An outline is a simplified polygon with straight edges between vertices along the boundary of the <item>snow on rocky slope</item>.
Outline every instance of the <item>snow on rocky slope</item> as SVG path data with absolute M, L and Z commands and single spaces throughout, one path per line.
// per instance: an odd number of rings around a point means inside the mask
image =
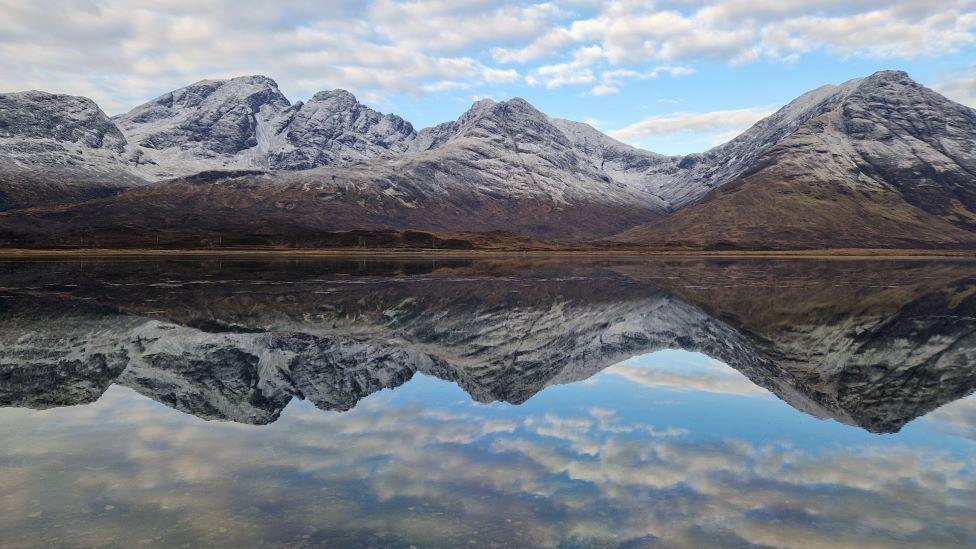
M 569 240 L 609 236 L 636 224 L 664 214 L 669 206 L 639 181 L 613 179 L 576 147 L 546 116 L 522 99 L 515 99 L 500 103 L 480 102 L 453 123 L 420 133 L 427 141 L 404 154 L 309 170 L 183 178 L 156 184 L 105 202 L 82 204 L 55 214 L 45 226 L 50 232 L 61 227 L 70 234 L 111 231 L 113 227 L 135 225 L 152 233 L 182 231 L 189 237 L 222 227 L 250 233 L 276 227 L 300 232 L 360 229 L 405 229 L 435 231 L 513 231 L 525 236 Z M 4 226 L 27 226 L 10 216 Z M 33 219 L 48 219 L 42 214 L 31 214 Z
M 0 210 L 32 206 L 65 200 L 80 200 L 113 194 L 129 186 L 144 182 L 128 170 L 122 160 L 127 144 L 126 138 L 94 102 L 87 98 L 30 91 L 0 95 Z
M 916 83 L 903 72 L 885 71 L 835 87 L 822 88 L 800 99 L 801 105 L 778 125 L 792 130 L 782 135 L 761 128 L 771 117 L 715 152 L 730 167 L 739 153 L 756 143 L 768 143 L 746 169 L 731 169 L 739 175 L 699 202 L 663 220 L 635 228 L 617 238 L 627 242 L 698 247 L 795 248 L 836 247 L 972 247 L 976 242 L 976 112 Z
M 178 180 L 143 196 L 137 192 L 115 206 L 138 205 L 141 196 L 168 206 L 160 213 L 195 215 L 213 205 L 225 213 L 254 218 L 287 215 L 297 230 L 408 229 L 443 231 L 511 230 L 535 238 L 574 240 L 604 237 L 648 223 L 696 204 L 725 184 L 763 172 L 777 182 L 805 174 L 822 183 L 851 177 L 873 189 L 895 188 L 899 198 L 938 218 L 933 224 L 907 213 L 880 223 L 861 243 L 852 232 L 849 245 L 864 245 L 904 223 L 933 227 L 919 238 L 899 240 L 900 245 L 957 245 L 975 226 L 974 112 L 912 82 L 905 73 L 883 72 L 870 77 L 819 88 L 800 97 L 729 142 L 704 153 L 671 158 L 622 144 L 585 124 L 547 117 L 522 99 L 477 102 L 456 120 L 418 131 L 402 118 L 371 110 L 343 89 L 317 93 L 309 101 L 292 105 L 271 79 L 261 76 L 202 81 L 160 97 L 110 121 L 89 101 L 77 98 L 57 109 L 38 108 L 40 92 L 4 95 L 0 115 L 0 178 L 0 208 L 45 204 L 52 194 L 65 203 L 110 194 L 125 186 L 217 170 L 269 172 L 262 175 L 233 173 L 200 203 L 199 185 Z M 695 219 L 692 227 L 668 222 L 668 235 L 650 240 L 674 240 L 678 232 L 693 233 L 708 220 Z M 41 111 L 47 133 L 41 138 L 24 123 Z M 97 189 L 76 197 L 64 190 L 69 183 L 79 188 L 98 179 Z M 792 246 L 802 227 L 783 233 L 777 246 Z M 767 169 L 770 165 L 798 167 L 777 176 Z M 791 205 L 762 224 L 780 228 L 780 216 Z M 752 200 L 747 208 L 763 210 L 768 198 Z M 625 242 L 647 242 L 647 237 L 627 233 Z M 840 225 L 853 231 L 859 224 L 844 219 Z M 194 180 L 220 183 L 220 174 Z M 64 111 L 75 117 L 63 124 L 57 121 Z M 842 197 L 855 210 L 860 198 Z M 100 211 L 111 210 L 111 203 L 98 206 Z M 112 188 L 104 189 L 107 174 Z
M 272 79 L 262 76 L 246 76 L 224 80 L 205 80 L 168 93 L 112 119 L 117 127 L 113 153 L 83 161 L 95 166 L 104 164 L 150 181 L 190 175 L 207 170 L 304 170 L 324 166 L 346 166 L 378 159 L 377 172 L 382 173 L 390 158 L 420 155 L 428 162 L 437 160 L 426 154 L 457 140 L 492 137 L 499 145 L 520 137 L 518 154 L 524 158 L 545 158 L 544 163 L 572 172 L 558 175 L 563 181 L 542 187 L 555 193 L 552 200 L 559 204 L 565 191 L 608 197 L 610 203 L 652 204 L 655 211 L 674 210 L 694 201 L 741 170 L 796 124 L 803 101 L 799 100 L 723 148 L 690 157 L 667 157 L 625 145 L 582 123 L 549 118 L 521 99 L 498 103 L 489 99 L 477 102 L 457 119 L 417 132 L 408 122 L 395 115 L 384 115 L 359 103 L 353 95 L 343 90 L 319 92 L 308 101 L 291 104 Z M 505 147 L 479 150 L 474 168 L 491 171 L 491 165 L 510 163 L 507 158 L 490 156 L 504 153 Z M 516 172 L 515 187 L 506 186 L 507 174 L 493 192 L 518 199 L 526 194 L 522 179 Z M 504 110 L 513 116 L 508 127 L 485 125 Z M 106 126 L 106 121 L 92 122 L 93 133 Z M 534 132 L 537 142 L 520 138 Z M 491 131 L 513 131 L 491 136 Z
M 113 119 L 132 144 L 133 168 L 155 180 L 220 168 L 237 169 L 265 166 L 267 152 L 274 147 L 282 117 L 292 106 L 271 79 L 259 75 L 223 80 L 204 80 L 166 94 Z
M 359 103 L 353 95 L 343 90 L 319 92 L 306 102 L 292 105 L 273 80 L 263 76 L 248 76 L 224 80 L 205 80 L 166 94 L 113 119 L 132 144 L 136 170 L 154 179 L 182 176 L 215 169 L 269 169 L 296 170 L 360 160 L 403 152 L 416 133 L 411 125 L 398 116 L 381 114 Z

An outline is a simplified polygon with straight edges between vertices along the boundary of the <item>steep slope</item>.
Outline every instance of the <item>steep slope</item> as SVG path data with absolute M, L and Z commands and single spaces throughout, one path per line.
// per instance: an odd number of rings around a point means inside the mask
M 359 103 L 352 94 L 343 89 L 316 93 L 308 102 L 298 105 L 298 109 L 290 117 L 281 134 L 283 138 L 269 154 L 267 166 L 273 169 L 290 170 L 310 169 L 318 166 L 343 164 L 383 156 L 390 156 L 405 152 L 417 134 L 410 123 L 395 115 L 384 115 Z
M 129 172 L 122 157 L 127 144 L 126 139 L 95 103 L 87 98 L 30 91 L 17 93 L 0 94 L 0 210 L 77 201 L 114 194 L 130 186 L 144 182 Z
M 676 210 L 698 201 L 710 191 L 732 180 L 747 170 L 781 140 L 796 131 L 802 124 L 824 112 L 840 101 L 855 88 L 858 80 L 839 86 L 828 85 L 806 93 L 757 123 L 732 140 L 703 153 L 670 157 L 639 149 L 620 142 L 586 124 L 562 119 L 551 120 L 570 139 L 574 146 L 612 178 L 644 185 L 666 202 L 671 210 Z
M 613 180 L 573 147 L 572 143 L 548 118 L 523 100 L 515 99 L 502 103 L 480 103 L 426 145 L 426 151 L 417 146 L 410 154 L 342 167 L 327 167 L 299 172 L 207 174 L 157 184 L 119 197 L 46 212 L 8 215 L 0 219 L 0 231 L 16 234 L 42 231 L 22 238 L 22 242 L 60 241 L 69 234 L 98 236 L 122 230 L 137 239 L 138 235 L 223 233 L 229 241 L 243 234 L 275 232 L 287 233 L 359 229 L 405 229 L 435 231 L 513 231 L 529 237 L 552 239 L 584 239 L 606 236 L 662 214 L 667 205 L 640 182 Z M 36 219 L 47 220 L 43 227 L 36 227 Z
M 915 83 L 905 73 L 888 71 L 845 84 L 816 110 L 822 112 L 799 125 L 794 132 L 784 137 L 735 180 L 710 193 L 701 203 L 617 236 L 616 241 L 656 246 L 707 248 L 970 247 L 976 245 L 976 111 L 953 102 Z
M 253 168 L 264 164 L 263 159 L 287 118 L 284 114 L 292 107 L 274 81 L 262 76 L 249 76 L 223 80 L 205 80 L 168 93 L 125 114 L 115 117 L 114 121 L 135 147 L 134 160 L 137 169 L 153 179 L 187 175 L 214 168 Z
M 398 116 L 381 114 L 359 103 L 353 95 L 344 90 L 318 92 L 308 102 L 291 105 L 272 79 L 262 76 L 247 76 L 223 80 L 205 80 L 166 94 L 113 119 L 134 145 L 133 158 L 136 170 L 153 179 L 177 177 L 214 169 L 257 169 L 296 170 L 346 163 L 404 152 L 416 134 L 411 125 Z
M 682 203 L 680 197 L 688 192 L 683 188 L 683 183 L 695 185 L 679 167 L 681 157 L 670 157 L 636 148 L 616 140 L 587 124 L 564 119 L 552 118 L 550 120 L 568 139 L 572 147 L 599 169 L 612 179 L 626 184 L 645 188 L 657 196 L 671 208 L 681 207 Z

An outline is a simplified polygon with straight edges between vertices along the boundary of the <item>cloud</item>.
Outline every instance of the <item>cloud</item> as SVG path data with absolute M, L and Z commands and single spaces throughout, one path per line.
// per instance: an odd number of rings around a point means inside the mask
M 976 6 L 970 0 L 948 0 L 937 4 L 903 0 L 883 3 L 872 0 L 845 2 L 834 0 L 797 0 L 785 2 L 729 0 L 721 2 L 685 2 L 677 0 L 653 3 L 628 0 L 602 2 L 598 11 L 590 17 L 574 19 L 551 29 L 521 48 L 498 48 L 492 53 L 498 61 L 526 63 L 534 59 L 552 57 L 554 52 L 578 44 L 599 45 L 613 64 L 713 60 L 737 64 L 767 57 L 793 63 L 803 54 L 818 50 L 877 58 L 911 58 L 957 52 L 962 48 L 976 43 Z
M 946 79 L 934 86 L 934 89 L 953 100 L 976 109 L 976 66 L 956 71 L 948 75 Z
M 729 394 L 744 396 L 768 396 L 770 392 L 756 385 L 743 375 L 722 363 L 712 361 L 686 372 L 659 367 L 648 367 L 626 362 L 607 368 L 606 373 L 618 375 L 645 387 L 670 389 L 680 391 L 701 391 L 710 393 Z
M 632 69 L 616 69 L 603 71 L 600 76 L 600 83 L 595 86 L 590 92 L 594 95 L 603 95 L 619 93 L 619 87 L 623 85 L 628 80 L 645 80 L 658 78 L 660 74 L 667 74 L 673 77 L 689 76 L 695 73 L 694 69 L 688 67 L 678 66 L 659 66 L 645 71 L 640 71 Z
M 533 38 L 545 32 L 565 14 L 557 4 L 549 2 L 525 5 L 502 5 L 476 0 L 445 0 L 411 1 L 377 0 L 367 7 L 367 17 L 374 25 L 379 34 L 402 47 L 424 51 L 457 53 L 474 46 L 486 46 L 499 47 L 504 44 Z
M 976 441 L 976 396 L 971 396 L 947 404 L 928 415 L 924 417 L 924 421 L 933 423 L 945 430 Z
M 191 2 L 187 0 L 0 0 L 0 89 L 10 91 L 34 88 L 90 96 L 111 113 L 123 112 L 138 103 L 200 79 L 255 74 L 271 75 L 292 98 L 305 98 L 322 89 L 345 87 L 366 99 L 386 105 L 399 96 L 419 96 L 465 90 L 480 93 L 498 92 L 491 87 L 523 82 L 552 89 L 567 86 L 585 87 L 593 96 L 619 93 L 629 77 L 602 77 L 616 71 L 663 75 L 656 67 L 678 67 L 666 73 L 675 78 L 707 62 L 742 64 L 765 58 L 793 64 L 812 51 L 835 55 L 906 59 L 952 53 L 976 44 L 976 5 L 971 0 L 919 1 L 838 0 L 610 1 L 564 0 L 500 3 L 483 0 L 374 0 L 370 2 L 283 0 L 272 5 L 254 0 Z M 950 89 L 967 100 L 964 79 Z
M 614 138 L 625 141 L 632 141 L 647 137 L 665 135 L 694 133 L 725 137 L 739 134 L 757 122 L 773 113 L 773 109 L 766 107 L 754 107 L 742 109 L 717 111 L 705 113 L 681 112 L 667 115 L 653 116 L 620 129 L 607 132 Z
M 279 1 L 272 9 L 262 2 L 218 0 L 212 2 L 100 0 L 18 2 L 14 0 L 0 0 L 0 9 L 5 15 L 0 22 L 0 89 L 17 90 L 33 88 L 90 96 L 111 113 L 123 111 L 142 101 L 198 80 L 261 73 L 277 79 L 283 91 L 295 97 L 307 97 L 320 90 L 343 87 L 381 103 L 396 94 L 419 94 L 508 83 L 519 78 L 517 68 L 488 66 L 458 49 L 475 43 L 505 41 L 533 31 L 520 21 L 530 20 L 536 26 L 556 12 L 555 7 L 533 6 L 524 9 L 486 8 L 484 2 L 451 3 L 452 9 L 426 2 L 376 2 L 364 9 L 354 2 L 338 0 L 321 3 L 298 0 Z M 427 10 L 442 13 L 433 24 L 442 28 L 437 40 L 430 40 L 431 28 L 418 28 L 417 21 Z M 401 18 L 401 27 L 392 25 L 395 16 Z M 417 33 L 427 33 L 424 45 Z

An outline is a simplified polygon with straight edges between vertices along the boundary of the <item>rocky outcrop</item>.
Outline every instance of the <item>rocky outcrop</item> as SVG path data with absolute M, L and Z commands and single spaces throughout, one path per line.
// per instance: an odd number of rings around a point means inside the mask
M 268 167 L 272 169 L 295 170 L 309 169 L 321 166 L 346 164 L 376 157 L 387 157 L 404 153 L 417 135 L 410 123 L 393 114 L 385 115 L 363 105 L 350 93 L 343 89 L 316 93 L 308 102 L 297 105 L 280 132 L 283 138 L 276 148 L 269 153 Z
M 29 91 L 0 95 L 0 210 L 73 202 L 114 194 L 143 181 L 128 170 L 123 158 L 127 143 L 126 138 L 94 102 L 86 98 Z
M 114 121 L 133 145 L 132 157 L 134 169 L 153 179 L 160 179 L 192 174 L 210 169 L 242 169 L 267 167 L 263 158 L 272 147 L 276 135 L 287 118 L 282 118 L 291 106 L 274 81 L 262 76 L 249 76 L 225 80 L 205 80 L 168 93 L 125 114 L 115 117 Z

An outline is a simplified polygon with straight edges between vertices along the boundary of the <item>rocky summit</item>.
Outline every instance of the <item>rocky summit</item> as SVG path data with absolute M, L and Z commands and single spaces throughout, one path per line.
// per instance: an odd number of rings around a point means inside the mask
M 915 83 L 905 73 L 889 71 L 815 91 L 794 129 L 769 146 L 745 171 L 709 194 L 701 201 L 666 218 L 629 230 L 615 238 L 620 241 L 655 246 L 703 248 L 768 248 L 976 247 L 976 112 Z
M 704 153 L 670 157 L 628 146 L 583 123 L 549 117 L 522 99 L 479 101 L 457 119 L 418 131 L 401 117 L 372 110 L 345 90 L 320 91 L 307 101 L 292 104 L 269 77 L 255 76 L 203 81 L 166 94 L 110 120 L 90 100 L 32 92 L 0 95 L 0 209 L 13 210 L 0 216 L 0 241 L 6 245 L 49 246 L 77 238 L 99 246 L 178 245 L 323 243 L 307 236 L 342 231 L 508 232 L 519 238 L 541 239 L 575 246 L 596 240 L 599 246 L 692 249 L 928 248 L 976 248 L 976 112 L 914 82 L 903 72 L 888 71 L 807 92 L 731 141 Z
M 19 208 L 65 201 L 80 201 L 116 193 L 129 186 L 145 183 L 140 177 L 127 168 L 122 159 L 127 147 L 127 138 L 95 103 L 87 98 L 33 91 L 0 95 L 0 210 Z

